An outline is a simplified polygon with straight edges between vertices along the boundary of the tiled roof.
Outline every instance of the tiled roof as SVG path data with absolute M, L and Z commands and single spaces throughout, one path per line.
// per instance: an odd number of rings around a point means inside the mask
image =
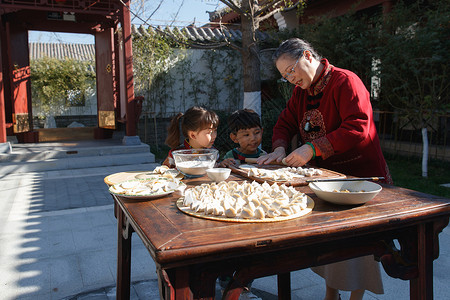
M 225 40 L 225 36 L 230 42 L 240 42 L 242 38 L 242 34 L 240 30 L 235 30 L 231 29 L 222 31 L 216 28 L 215 29 L 204 27 L 186 27 L 181 29 L 177 28 L 172 29 L 169 27 L 164 28 L 158 27 L 157 31 L 154 28 L 141 26 L 137 27 L 132 24 L 132 32 L 135 37 L 136 35 L 143 36 L 157 33 L 158 32 L 166 32 L 177 37 L 183 37 L 187 40 L 205 45 L 216 43 Z M 95 58 L 95 44 L 78 44 L 56 43 L 41 43 L 29 42 L 30 59 L 39 59 L 45 57 L 50 57 L 60 59 L 64 59 L 68 58 L 85 61 L 93 61 Z M 269 34 L 257 31 L 257 36 L 261 41 L 269 38 Z
M 220 9 L 210 12 L 208 11 L 209 16 L 209 20 L 211 21 L 215 21 L 221 17 L 222 17 L 227 14 L 231 12 L 233 10 L 227 6 Z
M 94 60 L 95 56 L 95 44 L 77 44 L 55 43 L 37 43 L 33 42 L 29 43 L 30 59 L 39 59 L 45 57 L 50 57 L 60 59 L 64 59 L 69 58 L 77 60 L 88 61 Z
M 185 27 L 181 29 L 177 28 L 172 29 L 169 27 L 164 28 L 160 27 L 157 28 L 157 31 L 150 26 L 146 28 L 142 25 L 138 27 L 132 24 L 132 33 L 134 34 L 143 36 L 153 34 L 157 32 L 166 32 L 172 35 L 181 36 L 192 42 L 199 42 L 204 43 L 222 41 L 226 38 L 232 42 L 237 41 L 241 41 L 242 37 L 242 34 L 240 30 L 226 29 L 222 31 L 216 28 L 214 29 L 206 27 Z M 268 39 L 269 35 L 266 33 L 258 31 L 257 34 L 258 39 L 263 40 Z

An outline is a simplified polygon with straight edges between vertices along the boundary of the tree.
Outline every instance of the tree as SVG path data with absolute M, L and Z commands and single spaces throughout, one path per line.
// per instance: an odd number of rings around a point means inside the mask
M 241 16 L 242 45 L 240 46 L 230 43 L 230 46 L 240 51 L 242 57 L 244 92 L 244 108 L 251 108 L 261 114 L 261 89 L 260 66 L 260 55 L 259 42 L 257 36 L 257 31 L 261 23 L 271 17 L 276 13 L 285 8 L 293 5 L 292 1 L 284 0 L 245 0 L 241 1 L 237 0 L 219 0 Z M 299 0 L 297 4 L 303 4 L 305 0 Z
M 169 59 L 173 52 L 173 41 L 165 37 L 167 36 L 156 34 L 154 32 L 143 36 L 135 35 L 133 37 L 133 52 L 134 56 L 133 63 L 135 78 L 135 89 L 141 93 L 147 92 L 146 99 L 152 99 L 150 92 L 152 86 L 159 77 L 164 75 L 164 74 L 171 65 L 171 60 Z
M 421 131 L 423 144 L 422 167 L 422 176 L 427 178 L 428 144 L 428 130 L 436 124 L 437 113 L 444 111 L 449 102 L 450 76 L 450 68 L 448 64 L 450 57 L 450 0 L 441 0 L 423 7 L 421 0 L 414 6 L 405 6 L 399 3 L 384 21 L 382 25 L 383 29 L 379 31 L 381 43 L 377 50 L 377 57 L 381 58 L 378 67 L 378 76 L 381 80 L 381 98 L 388 101 L 392 107 L 399 111 L 404 123 L 408 123 Z
M 350 70 L 358 75 L 367 87 L 371 87 L 371 81 L 374 75 L 371 66 L 374 55 L 373 50 L 377 43 L 377 29 L 372 28 L 372 24 L 377 24 L 381 17 L 379 13 L 371 14 L 363 14 L 353 9 L 348 11 L 343 16 L 332 16 L 331 12 L 327 14 L 315 17 L 311 23 L 303 24 L 298 28 L 297 36 L 301 37 L 307 41 L 313 46 L 317 53 L 328 59 L 330 63 L 337 67 Z
M 209 42 L 205 44 L 200 42 L 193 42 L 187 41 L 180 37 L 176 33 L 166 31 L 155 27 L 154 30 L 164 35 L 179 44 L 188 47 L 203 49 L 213 49 L 228 46 L 241 52 L 242 59 L 244 95 L 244 107 L 253 109 L 261 115 L 261 89 L 260 66 L 260 55 L 259 42 L 257 34 L 260 24 L 285 8 L 294 6 L 303 7 L 305 0 L 299 0 L 294 3 L 290 0 L 249 0 L 245 1 L 237 0 L 218 0 L 240 15 L 241 21 L 242 42 L 241 46 L 228 40 L 226 41 Z M 148 19 L 146 20 L 131 10 L 132 14 L 144 24 L 147 24 Z M 144 5 L 138 7 L 139 12 L 144 12 Z M 165 0 L 161 0 L 158 6 Z M 145 3 L 145 1 L 137 3 Z
M 71 106 L 83 106 L 86 99 L 95 91 L 95 71 L 89 67 L 93 63 L 86 61 L 79 61 L 72 59 L 61 60 L 54 58 L 45 57 L 41 59 L 31 61 L 31 69 L 32 91 L 34 101 L 40 106 L 43 113 L 48 116 L 60 113 L 64 111 Z

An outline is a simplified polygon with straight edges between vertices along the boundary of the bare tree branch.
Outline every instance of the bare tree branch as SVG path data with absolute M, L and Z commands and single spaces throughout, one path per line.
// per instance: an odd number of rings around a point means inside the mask
M 245 13 L 241 8 L 239 4 L 237 4 L 232 0 L 219 0 L 223 3 L 229 7 L 233 10 L 241 15 L 244 15 Z
M 136 9 L 137 14 L 143 14 L 145 11 L 145 7 L 144 9 L 145 4 L 143 0 L 137 1 L 137 4 L 135 4 L 135 2 L 132 3 L 134 8 Z M 133 17 L 132 15 L 131 22 L 133 22 L 135 18 L 134 15 Z M 130 5 L 131 7 L 131 4 Z
M 278 8 L 276 9 L 275 9 L 263 15 L 264 16 L 257 17 L 258 21 L 261 22 L 271 17 L 276 13 L 281 11 L 282 10 L 284 9 L 282 8 Z
M 156 31 L 166 36 L 180 44 L 190 47 L 200 49 L 209 49 L 220 48 L 226 46 L 228 46 L 229 42 L 219 42 L 215 43 L 209 42 L 205 43 L 193 42 L 187 42 L 168 32 L 161 29 L 150 24 L 149 24 L 138 15 L 132 10 L 121 0 L 119 0 L 122 4 L 123 6 L 127 7 L 132 15 L 134 16 L 146 25 L 153 28 Z
M 264 7 L 268 6 L 272 7 L 280 2 L 284 1 L 286 0 L 275 0 L 277 1 L 269 0 L 262 0 L 264 1 L 260 1 L 257 3 L 255 4 L 259 7 Z
M 183 0 L 176 13 L 174 17 L 173 18 L 172 22 L 171 22 L 170 26 L 174 25 L 172 24 L 176 21 L 176 17 L 177 18 L 179 13 L 181 9 L 184 4 L 184 0 Z
M 156 12 L 158 11 L 162 4 L 163 4 L 164 0 L 160 0 L 160 1 L 158 5 L 150 15 L 145 22 L 147 23 Z
M 272 12 L 274 11 L 279 11 L 285 8 L 284 6 L 276 8 L 276 6 L 280 5 L 283 2 L 285 2 L 285 0 L 277 0 L 272 2 L 266 1 L 264 1 L 268 3 L 258 5 L 259 10 L 256 11 L 256 16 L 258 16 L 267 12 L 268 10 L 272 9 L 274 10 L 267 13 L 271 16 L 276 12 Z M 298 2 L 292 6 L 288 6 L 291 7 L 296 6 Z

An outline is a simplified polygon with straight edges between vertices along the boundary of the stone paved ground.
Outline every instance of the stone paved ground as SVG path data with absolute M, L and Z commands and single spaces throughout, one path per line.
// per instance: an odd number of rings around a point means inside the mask
M 115 299 L 116 263 L 116 221 L 113 214 L 112 200 L 103 181 L 103 177 L 116 172 L 137 170 L 142 171 L 154 169 L 154 164 L 107 167 L 0 175 L 0 300 L 47 299 Z M 155 266 L 147 250 L 138 237 L 134 234 L 132 257 L 132 299 L 159 299 Z M 448 226 L 440 236 L 440 258 L 434 262 L 434 299 L 443 300 L 449 299 L 450 291 L 450 230 Z M 293 299 L 323 299 L 324 281 L 308 269 L 292 273 Z M 383 272 L 385 295 L 377 295 L 366 293 L 364 300 L 398 300 L 409 299 L 409 286 L 408 282 L 390 278 Z M 265 300 L 276 299 L 276 277 L 272 276 L 254 280 L 254 293 Z M 348 299 L 348 293 L 342 292 L 343 299 Z

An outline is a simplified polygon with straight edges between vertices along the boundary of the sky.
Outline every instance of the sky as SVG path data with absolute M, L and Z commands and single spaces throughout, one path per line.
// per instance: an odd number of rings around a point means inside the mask
M 148 17 L 153 11 L 154 13 L 146 23 L 156 26 L 160 25 L 163 27 L 168 25 L 179 26 L 183 27 L 193 23 L 195 21 L 195 26 L 201 26 L 209 21 L 209 15 L 206 11 L 215 11 L 226 6 L 218 0 L 145 0 L 145 13 L 138 14 L 143 20 L 147 20 Z M 29 42 L 56 43 L 77 43 L 94 44 L 94 36 L 87 34 L 79 34 L 57 33 L 38 31 L 29 31 Z M 132 23 L 138 25 L 143 23 L 139 18 L 132 16 Z M 132 7 L 132 12 L 137 12 L 137 8 Z M 161 1 L 161 5 L 158 10 L 154 12 Z M 179 12 L 174 23 L 173 21 L 178 10 Z M 136 4 L 139 1 L 135 0 Z

